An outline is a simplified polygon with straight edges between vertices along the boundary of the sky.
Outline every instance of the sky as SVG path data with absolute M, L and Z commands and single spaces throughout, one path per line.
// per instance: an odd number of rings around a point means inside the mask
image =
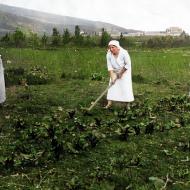
M 186 32 L 190 34 L 190 26 L 189 22 L 190 14 L 190 0 L 0 0 L 0 3 L 8 5 L 26 8 L 56 14 L 86 19 L 94 21 L 100 21 L 109 23 L 117 25 L 123 27 L 127 29 L 134 29 L 146 31 L 165 31 L 167 28 L 175 26 L 182 28 Z

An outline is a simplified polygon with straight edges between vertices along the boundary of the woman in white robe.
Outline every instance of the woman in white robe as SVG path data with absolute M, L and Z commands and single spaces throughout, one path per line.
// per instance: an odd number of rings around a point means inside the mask
M 0 104 L 2 104 L 6 99 L 5 88 L 4 73 L 3 62 L 2 64 L 1 54 L 0 57 Z
M 107 108 L 108 108 L 112 105 L 112 101 L 123 102 L 130 102 L 134 101 L 133 89 L 132 86 L 131 65 L 131 60 L 129 55 L 127 51 L 121 47 L 120 48 L 119 42 L 115 40 L 111 40 L 108 45 L 109 50 L 108 51 L 106 56 L 107 60 L 107 65 L 110 76 L 110 81 L 109 83 L 111 86 L 108 91 L 107 96 L 108 103 L 106 107 Z

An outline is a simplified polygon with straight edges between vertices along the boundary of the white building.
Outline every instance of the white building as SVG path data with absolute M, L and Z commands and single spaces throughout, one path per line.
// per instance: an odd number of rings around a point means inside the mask
M 142 31 L 136 32 L 126 33 L 122 33 L 124 37 L 133 36 L 170 36 L 168 35 L 173 36 L 180 36 L 182 34 L 183 30 L 181 28 L 177 27 L 170 27 L 168 28 L 164 31 Z M 118 37 L 122 34 L 120 32 L 116 31 L 106 31 L 113 37 Z M 99 36 L 103 35 L 102 34 L 102 31 L 98 33 Z
M 143 36 L 144 34 L 144 32 L 135 32 L 131 33 L 124 33 L 123 35 L 124 37 L 131 36 Z
M 181 28 L 177 27 L 171 27 L 166 29 L 166 34 L 169 35 L 176 36 L 180 36 L 182 34 L 183 30 Z
M 173 36 L 180 36 L 182 34 L 183 30 L 181 28 L 177 27 L 170 27 L 165 30 L 167 31 L 148 31 L 140 32 L 126 33 L 122 35 L 126 37 L 129 36 L 170 36 L 168 35 Z
M 165 36 L 168 34 L 166 32 L 160 31 L 148 31 L 144 32 L 144 35 L 147 36 Z

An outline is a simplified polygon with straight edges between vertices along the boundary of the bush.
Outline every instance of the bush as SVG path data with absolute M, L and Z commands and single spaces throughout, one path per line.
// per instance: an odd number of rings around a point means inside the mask
M 24 68 L 20 67 L 16 68 L 5 69 L 4 75 L 5 77 L 5 82 L 6 86 L 16 85 L 20 84 L 20 82 L 24 77 L 25 72 Z
M 5 80 L 6 86 L 17 85 L 23 85 L 23 83 L 31 85 L 40 84 L 46 84 L 50 82 L 51 78 L 48 73 L 46 67 L 33 66 L 35 67 L 31 68 L 29 71 L 23 70 L 25 69 L 21 67 L 15 68 L 6 69 L 5 72 Z
M 45 84 L 49 83 L 51 79 L 49 75 L 48 74 L 46 67 L 43 67 L 35 66 L 27 73 L 26 77 L 27 83 L 30 85 L 41 84 Z

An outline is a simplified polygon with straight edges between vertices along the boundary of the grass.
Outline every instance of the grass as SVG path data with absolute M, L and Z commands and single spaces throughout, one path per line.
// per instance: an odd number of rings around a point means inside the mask
M 159 105 L 159 101 L 163 98 L 188 94 L 189 86 L 189 49 L 147 50 L 130 50 L 133 66 L 133 85 L 135 97 L 134 107 L 123 116 L 123 106 L 117 104 L 110 110 L 104 110 L 103 107 L 106 103 L 105 96 L 92 111 L 92 115 L 83 116 L 81 108 L 90 106 L 91 102 L 97 98 L 107 85 L 108 81 L 105 59 L 105 49 L 95 48 L 90 49 L 80 48 L 65 48 L 54 50 L 8 49 L 2 49 L 2 55 L 5 69 L 21 67 L 28 69 L 34 66 L 39 65 L 47 67 L 48 73 L 53 76 L 51 82 L 43 85 L 13 85 L 6 88 L 7 100 L 0 112 L 1 116 L 0 120 L 1 128 L 0 138 L 1 144 L 0 148 L 1 152 L 0 160 L 1 168 L 0 189 L 65 189 L 118 190 L 122 189 L 145 190 L 162 189 L 181 190 L 190 189 L 189 155 L 189 111 L 183 111 L 183 104 L 179 104 L 180 113 L 178 107 L 173 112 L 167 109 L 167 102 L 159 108 L 158 113 L 154 110 Z M 30 130 L 36 129 L 41 138 L 46 137 L 42 141 L 50 143 L 44 131 L 44 126 L 55 127 L 57 139 L 63 143 L 65 151 L 57 161 L 46 154 L 40 163 L 35 165 L 21 165 L 19 161 L 30 154 L 24 153 L 20 154 L 18 150 L 14 149 L 14 145 L 18 143 L 21 147 L 25 144 L 31 145 L 35 157 L 39 147 L 32 146 L 33 141 L 28 138 Z M 157 116 L 156 127 L 171 127 L 163 131 L 159 129 L 150 134 L 146 134 L 143 125 L 152 120 L 149 115 Z M 133 135 L 134 131 L 124 140 L 120 138 L 127 124 L 131 126 L 141 126 L 141 135 Z M 17 167 L 5 167 L 4 162 L 11 153 L 11 149 L 16 152 Z M 84 140 L 90 133 L 99 142 L 93 147 L 88 146 Z M 180 115 L 187 119 L 186 124 L 176 128 Z M 15 117 L 19 117 L 24 123 L 19 129 L 15 128 Z M 92 73 L 97 73 L 102 76 L 102 80 L 91 80 Z M 125 121 L 126 117 L 135 117 L 135 115 L 145 111 L 144 115 Z M 74 118 L 68 118 L 68 114 L 72 110 L 76 111 Z M 58 130 L 66 130 L 64 135 Z M 16 141 L 14 135 L 18 135 Z M 47 153 L 52 154 L 53 150 Z M 175 103 L 174 98 L 171 102 Z M 77 150 L 76 145 L 80 147 Z

